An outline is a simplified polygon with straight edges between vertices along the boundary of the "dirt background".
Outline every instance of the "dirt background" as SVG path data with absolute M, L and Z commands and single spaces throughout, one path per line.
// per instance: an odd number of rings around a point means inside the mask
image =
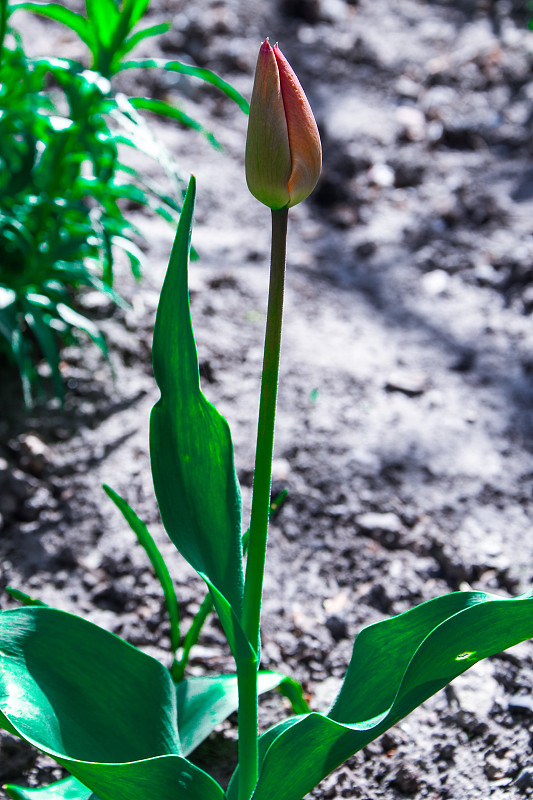
M 324 709 L 336 693 L 360 627 L 447 591 L 470 587 L 508 595 L 525 591 L 533 581 L 532 493 L 533 395 L 533 173 L 531 131 L 533 116 L 533 38 L 523 2 L 508 0 L 288 0 L 263 2 L 154 0 L 148 22 L 174 18 L 173 30 L 145 48 L 144 54 L 180 58 L 214 69 L 249 97 L 258 45 L 266 35 L 278 43 L 298 73 L 316 113 L 324 145 L 324 172 L 313 198 L 290 213 L 288 278 L 273 489 L 289 489 L 288 499 L 272 524 L 265 585 L 263 667 L 282 669 L 302 681 L 314 708 Z M 69 391 L 63 411 L 51 400 L 25 416 L 15 375 L 3 373 L 0 389 L 0 608 L 16 605 L 2 589 L 8 583 L 60 608 L 79 613 L 168 662 L 168 629 L 160 591 L 144 553 L 100 487 L 104 481 L 123 494 L 149 526 L 173 569 L 185 628 L 203 598 L 203 586 L 164 537 L 153 494 L 148 459 L 148 414 L 158 395 L 151 372 L 150 347 L 156 305 L 173 234 L 166 224 L 132 211 L 146 234 L 150 267 L 141 285 L 134 285 L 124 266 L 117 285 L 133 306 L 125 313 L 92 292 L 83 299 L 83 309 L 97 319 L 108 337 L 116 379 L 91 345 L 64 350 L 63 372 Z M 154 73 L 124 77 L 125 90 L 165 97 L 177 90 L 186 110 L 211 127 L 225 148 L 216 153 L 200 135 L 155 122 L 158 134 L 199 182 L 194 243 L 201 257 L 191 269 L 191 296 L 204 391 L 231 423 L 245 506 L 249 506 L 267 283 L 270 215 L 246 191 L 243 164 L 246 118 L 232 103 L 198 82 Z M 315 798 L 513 799 L 533 795 L 532 717 L 533 646 L 529 642 L 480 664 L 348 762 L 309 795 Z M 43 783 L 63 773 L 5 734 L 0 740 L 0 781 Z M 78 42 L 56 26 L 20 14 L 14 18 L 31 53 L 80 57 Z M 237 754 L 231 719 L 202 746 L 194 758 L 225 780 Z M 192 674 L 233 668 L 218 625 L 211 619 L 192 657 Z M 283 701 L 273 694 L 262 703 L 264 726 L 287 712 Z

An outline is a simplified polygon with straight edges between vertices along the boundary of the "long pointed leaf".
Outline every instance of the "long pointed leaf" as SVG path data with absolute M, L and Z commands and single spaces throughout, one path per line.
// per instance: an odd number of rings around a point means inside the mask
M 237 104 L 245 114 L 249 114 L 249 103 L 237 90 L 210 70 L 205 68 L 196 67 L 177 61 L 167 61 L 163 59 L 142 59 L 123 62 L 120 67 L 121 70 L 136 68 L 146 69 L 151 68 L 163 69 L 167 71 L 176 72 L 200 79 L 214 86 L 220 90 Z
M 148 6 L 150 5 L 150 0 L 125 0 L 123 10 L 128 12 L 130 19 L 130 24 L 132 28 L 142 19 L 148 10 Z
M 200 132 L 215 149 L 220 150 L 222 146 L 211 131 L 210 131 L 198 121 L 175 106 L 167 102 L 158 99 L 141 97 L 134 97 L 129 100 L 135 108 L 149 111 L 153 113 L 173 119 L 185 126 Z
M 116 28 L 120 17 L 120 13 L 114 0 L 86 0 L 87 17 L 94 31 L 94 38 L 98 43 L 100 48 L 109 48 L 112 43 Z
M 57 397 L 63 398 L 64 394 L 64 388 L 63 381 L 59 367 L 60 357 L 54 334 L 52 330 L 45 320 L 42 310 L 37 303 L 32 303 L 29 298 L 23 302 L 23 307 L 26 311 L 25 316 L 26 321 L 32 330 L 44 356 L 50 368 L 54 389 Z
M 352 658 L 340 693 L 328 715 L 317 713 L 292 718 L 267 731 L 260 740 L 261 769 L 253 800 L 270 800 L 275 793 L 277 800 L 300 800 L 324 777 L 353 753 L 358 751 L 479 660 L 533 636 L 533 597 L 531 593 L 517 598 L 502 598 L 479 592 L 460 592 L 432 600 L 398 616 L 364 628 L 355 640 Z M 234 775 L 227 793 L 228 800 L 235 800 L 237 783 Z
M 10 586 L 6 586 L 5 591 L 12 597 L 16 600 L 24 605 L 29 606 L 38 606 L 47 607 L 47 604 L 37 598 L 35 598 L 28 594 L 22 591 Z
M 94 42 L 94 38 L 87 19 L 80 14 L 56 3 L 42 3 L 26 1 L 19 2 L 15 1 L 9 5 L 12 11 L 19 9 L 36 13 L 65 25 L 75 32 L 80 38 L 86 44 L 92 49 Z
M 133 33 L 125 40 L 120 49 L 119 54 L 122 56 L 129 52 L 146 38 L 159 35 L 168 32 L 171 28 L 173 24 L 165 22 L 153 25 Z
M 152 410 L 150 425 L 150 447 L 154 485 L 161 514 L 168 535 L 185 558 L 208 583 L 219 615 L 233 652 L 239 650 L 248 657 L 254 654 L 240 627 L 243 591 L 240 491 L 235 471 L 230 431 L 227 422 L 207 400 L 200 389 L 198 359 L 190 315 L 187 274 L 195 185 L 191 178 L 159 303 L 154 332 L 153 357 L 154 374 L 162 395 Z
M 150 4 L 150 0 L 125 0 L 123 8 L 123 12 L 127 11 L 130 21 L 131 28 L 133 28 L 144 16 Z
M 108 350 L 106 341 L 104 336 L 95 323 L 90 320 L 64 303 L 58 303 L 56 307 L 57 313 L 61 318 L 65 322 L 71 327 L 75 327 L 86 332 L 91 339 L 99 348 L 104 355 L 108 358 Z
M 179 617 L 178 604 L 173 582 L 165 562 L 155 542 L 149 532 L 147 527 L 124 499 L 108 486 L 104 484 L 103 489 L 120 511 L 146 552 L 154 569 L 156 575 L 162 587 L 170 623 L 170 636 L 172 653 L 175 654 L 180 644 Z

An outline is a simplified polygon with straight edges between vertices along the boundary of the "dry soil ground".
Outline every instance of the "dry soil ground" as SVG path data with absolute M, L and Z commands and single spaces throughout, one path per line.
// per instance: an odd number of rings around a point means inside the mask
M 533 175 L 531 132 L 533 113 L 533 38 L 523 4 L 509 0 L 295 0 L 240 2 L 236 0 L 154 0 L 149 21 L 173 18 L 174 28 L 146 53 L 183 58 L 216 71 L 249 96 L 259 41 L 266 35 L 279 44 L 299 74 L 316 113 L 324 144 L 324 173 L 313 199 L 291 211 L 287 295 L 273 489 L 288 488 L 290 496 L 272 524 L 264 605 L 263 666 L 284 669 L 302 681 L 314 707 L 322 709 L 335 694 L 359 627 L 447 591 L 472 587 L 507 595 L 523 592 L 533 583 L 532 489 L 533 401 Z M 169 636 L 160 591 L 143 551 L 99 486 L 105 481 L 125 496 L 148 524 L 174 570 L 183 618 L 190 619 L 203 595 L 202 583 L 180 560 L 162 531 L 152 490 L 147 450 L 147 414 L 158 396 L 151 372 L 150 347 L 155 308 L 173 233 L 163 223 L 140 217 L 151 267 L 142 284 L 134 287 L 125 268 L 118 287 L 132 303 L 131 312 L 116 311 L 92 293 L 83 302 L 107 333 L 117 378 L 90 347 L 68 349 L 63 356 L 68 395 L 63 411 L 50 402 L 24 416 L 15 379 L 5 377 L 1 386 L 0 461 L 0 588 L 11 583 L 57 607 L 78 612 L 164 659 Z M 215 131 L 226 152 L 217 154 L 200 136 L 159 123 L 156 131 L 199 182 L 194 242 L 201 259 L 192 266 L 191 297 L 205 392 L 231 423 L 245 504 L 249 503 L 267 280 L 268 212 L 248 195 L 242 170 L 246 119 L 229 101 L 196 83 L 152 75 L 130 77 L 127 90 L 165 95 L 177 88 L 187 109 Z M 533 794 L 532 718 L 533 644 L 526 643 L 475 667 L 327 779 L 310 795 L 316 798 L 514 799 Z M 43 783 L 59 773 L 52 763 L 5 736 L 1 741 L 0 779 Z M 79 55 L 78 44 L 58 28 L 20 15 L 18 22 L 33 53 Z M 235 757 L 235 737 L 230 720 L 198 751 L 198 762 L 224 776 Z M 192 661 L 194 672 L 232 669 L 219 627 L 211 620 Z M 266 723 L 285 711 L 275 695 L 264 702 Z M 2 590 L 0 607 L 15 605 Z

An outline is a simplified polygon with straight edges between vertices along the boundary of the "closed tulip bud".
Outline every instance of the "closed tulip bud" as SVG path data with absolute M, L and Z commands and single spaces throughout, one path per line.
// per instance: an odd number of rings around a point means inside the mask
M 292 68 L 277 46 L 272 47 L 266 39 L 260 46 L 251 101 L 246 147 L 246 178 L 249 189 L 256 198 L 272 209 L 288 208 L 304 200 L 315 188 L 321 170 L 321 145 L 318 129 L 308 101 Z

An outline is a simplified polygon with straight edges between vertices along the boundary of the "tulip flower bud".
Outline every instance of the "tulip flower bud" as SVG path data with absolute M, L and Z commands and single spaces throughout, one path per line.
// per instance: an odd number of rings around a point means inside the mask
M 314 190 L 321 171 L 321 145 L 318 129 L 308 101 L 294 72 L 277 46 L 271 47 L 267 39 L 262 44 L 259 52 L 251 101 L 246 147 L 246 178 L 249 189 L 256 198 L 272 209 L 290 208 L 303 200 Z

